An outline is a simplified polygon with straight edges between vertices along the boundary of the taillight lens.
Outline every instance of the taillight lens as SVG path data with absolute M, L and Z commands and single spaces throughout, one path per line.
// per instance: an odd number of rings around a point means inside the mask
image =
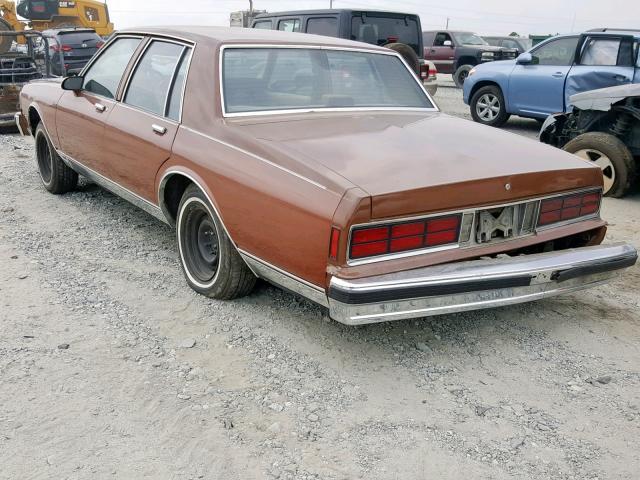
M 101 41 L 100 41 L 96 43 L 96 48 L 99 49 L 103 46 L 105 42 Z
M 340 231 L 337 227 L 332 227 L 330 239 L 329 256 L 331 260 L 337 260 L 339 245 L 340 235 Z
M 575 194 L 543 200 L 540 204 L 540 211 L 538 219 L 538 226 L 543 226 L 575 219 L 586 216 L 592 215 L 598 212 L 600 208 L 601 196 L 601 192 L 586 192 L 588 193 Z
M 73 48 L 71 46 L 67 45 L 63 45 L 61 46 L 56 44 L 51 47 L 53 51 L 57 53 L 61 51 L 64 52 L 68 52 L 73 50 Z
M 393 223 L 388 225 L 356 228 L 352 231 L 350 247 L 350 259 L 358 259 L 435 247 L 458 243 L 460 229 L 461 214 L 437 217 L 417 221 Z

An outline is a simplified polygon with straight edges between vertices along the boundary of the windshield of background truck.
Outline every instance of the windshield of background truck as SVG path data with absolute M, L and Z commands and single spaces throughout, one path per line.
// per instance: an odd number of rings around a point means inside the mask
M 464 45 L 489 45 L 486 41 L 477 35 L 473 33 L 463 32 L 458 32 L 453 34 L 457 42 L 458 43 Z

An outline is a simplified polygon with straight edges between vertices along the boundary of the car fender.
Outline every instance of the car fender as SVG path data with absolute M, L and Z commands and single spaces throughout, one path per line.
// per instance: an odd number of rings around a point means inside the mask
M 469 105 L 473 95 L 478 89 L 488 85 L 497 85 L 502 91 L 505 101 L 505 106 L 508 112 L 510 112 L 510 105 L 508 93 L 508 88 L 510 75 L 516 63 L 512 61 L 497 61 L 478 65 L 474 69 L 474 73 L 467 78 L 463 87 L 463 99 L 465 104 Z

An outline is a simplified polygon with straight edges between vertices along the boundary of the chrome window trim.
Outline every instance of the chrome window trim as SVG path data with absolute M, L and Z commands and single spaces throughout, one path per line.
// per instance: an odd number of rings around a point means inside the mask
M 190 64 L 193 54 L 193 49 L 189 47 L 185 46 L 184 47 L 173 74 L 170 86 L 168 90 L 166 100 L 165 98 L 164 113 L 164 117 L 181 124 L 182 118 L 182 109 L 184 101 L 184 96 Z M 168 115 L 168 111 L 171 98 L 179 70 L 183 61 L 186 61 L 186 66 L 184 82 L 180 94 L 178 113 L 178 119 L 176 120 L 171 119 Z M 189 55 L 189 58 L 185 59 L 185 55 Z
M 165 98 L 162 115 L 152 112 L 140 107 L 126 103 L 126 98 L 130 88 L 130 84 L 138 68 L 141 61 L 150 47 L 155 42 L 171 43 L 184 47 L 180 54 L 172 75 L 172 81 L 174 81 L 177 69 L 178 68 L 186 50 L 192 48 L 192 46 L 182 41 L 162 37 L 150 36 L 148 41 L 136 59 L 134 64 L 125 82 L 121 99 L 119 101 L 120 103 L 138 111 L 178 124 L 182 121 L 182 99 L 181 101 L 180 116 L 178 121 L 170 119 L 166 116 L 166 110 L 167 104 L 171 90 L 171 88 L 168 89 Z M 189 58 L 189 63 L 187 67 L 189 70 L 191 58 Z M 184 93 L 184 86 L 186 86 L 186 75 L 185 77 L 185 84 L 183 87 L 183 95 Z
M 426 89 L 422 82 L 409 66 L 399 53 L 389 49 L 387 51 L 364 47 L 347 47 L 297 44 L 224 44 L 219 48 L 218 71 L 219 90 L 222 114 L 226 118 L 277 115 L 297 113 L 330 112 L 364 112 L 371 111 L 432 112 L 439 112 L 437 105 Z M 326 108 L 284 109 L 276 110 L 241 112 L 231 113 L 226 111 L 223 82 L 223 63 L 225 50 L 230 49 L 255 49 L 253 48 L 323 50 L 367 53 L 393 56 L 400 59 L 403 64 L 433 107 L 360 107 Z
M 199 131 L 181 124 L 179 128 L 184 129 L 192 133 L 208 139 L 244 154 L 278 169 L 293 176 L 324 190 L 328 190 L 328 187 L 312 180 L 302 175 L 262 157 L 239 147 Z
M 539 216 L 539 205 L 542 201 L 554 198 L 575 195 L 590 192 L 598 192 L 602 195 L 602 187 L 586 187 L 581 189 L 539 197 L 535 197 L 507 203 L 490 205 L 482 205 L 471 208 L 440 212 L 431 214 L 414 216 L 350 225 L 349 231 L 346 256 L 348 266 L 355 266 L 405 258 L 425 254 L 457 249 L 468 249 L 485 245 L 505 244 L 513 241 L 535 236 L 537 232 L 541 232 L 579 222 L 600 218 L 600 207 L 595 213 L 569 220 L 539 227 L 537 223 Z M 472 233 L 471 238 L 475 229 L 477 218 L 477 212 L 483 210 L 513 206 L 537 201 L 538 203 L 535 213 L 535 224 L 532 233 L 484 244 L 478 244 L 473 241 L 466 243 L 458 242 L 453 244 L 389 254 L 359 259 L 350 259 L 350 249 L 353 230 L 357 228 L 372 228 L 391 224 L 424 220 L 431 218 L 460 214 L 461 215 L 473 215 Z

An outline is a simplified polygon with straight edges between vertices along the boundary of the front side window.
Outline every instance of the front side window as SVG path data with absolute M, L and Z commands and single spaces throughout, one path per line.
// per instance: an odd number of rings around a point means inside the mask
M 307 28 L 306 33 L 313 34 L 335 37 L 338 36 L 338 27 L 337 18 L 333 17 L 322 17 L 318 18 L 312 18 L 308 19 L 307 24 Z
M 577 46 L 579 40 L 578 37 L 570 37 L 553 40 L 543 45 L 534 51 L 532 53 L 533 64 L 537 65 L 562 66 L 569 66 L 573 63 Z
M 182 45 L 160 41 L 153 41 L 144 54 L 131 78 L 124 100 L 125 103 L 142 109 L 159 116 L 165 116 L 165 104 L 178 64 L 182 58 L 186 47 Z
M 434 43 L 434 46 L 445 46 L 445 42 L 447 41 L 451 42 L 452 45 L 453 43 L 451 37 L 448 33 L 441 32 L 436 35 Z
M 279 21 L 278 26 L 278 30 L 282 31 L 291 32 L 300 32 L 300 19 L 288 19 Z
M 318 49 L 284 48 L 227 48 L 224 52 L 222 69 L 224 102 L 226 113 L 259 112 L 332 108 L 434 108 L 413 75 L 396 55 Z M 253 64 L 257 68 L 247 68 Z
M 141 38 L 119 38 L 112 43 L 96 60 L 91 66 L 84 76 L 84 90 L 93 93 L 109 98 L 114 99 L 123 74 L 134 53 L 141 42 Z

